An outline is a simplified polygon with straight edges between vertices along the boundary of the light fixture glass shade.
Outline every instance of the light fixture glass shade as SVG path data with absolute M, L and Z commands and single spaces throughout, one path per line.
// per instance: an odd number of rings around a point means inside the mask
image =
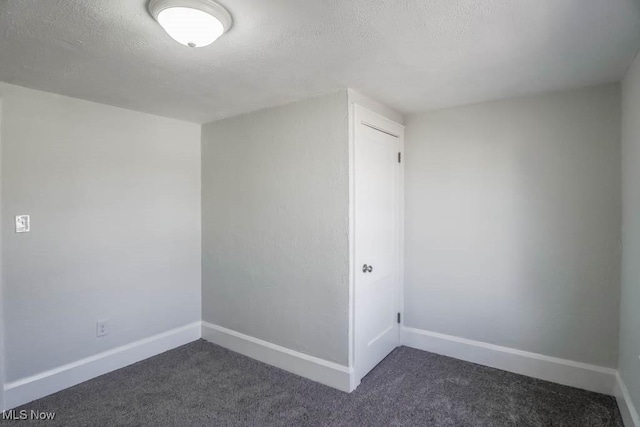
M 173 7 L 162 10 L 158 15 L 158 22 L 170 36 L 178 42 L 186 46 L 193 47 L 201 47 L 206 46 L 212 43 L 224 33 L 224 28 L 221 22 L 213 16 L 200 10 L 182 7 Z
M 231 25 L 231 16 L 222 6 L 210 0 L 151 0 L 149 4 L 149 11 L 171 38 L 184 45 L 191 47 L 203 47 L 212 43 L 228 30 Z

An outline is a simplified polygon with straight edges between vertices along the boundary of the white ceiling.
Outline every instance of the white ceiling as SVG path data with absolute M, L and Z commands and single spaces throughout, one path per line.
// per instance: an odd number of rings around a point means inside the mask
M 146 12 L 146 0 L 0 0 L 0 80 L 33 88 L 195 122 L 205 122 L 350 86 L 406 114 L 524 94 L 620 80 L 640 45 L 640 6 L 634 0 L 221 0 L 235 18 L 233 29 L 211 46 L 199 49 L 189 49 L 172 41 Z

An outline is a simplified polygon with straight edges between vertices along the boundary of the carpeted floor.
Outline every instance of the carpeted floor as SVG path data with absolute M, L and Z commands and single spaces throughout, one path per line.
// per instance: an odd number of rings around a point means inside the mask
M 263 426 L 267 425 L 298 426 L 306 425 L 385 426 L 623 426 L 614 398 L 526 377 L 405 347 L 398 348 L 367 376 L 355 392 L 346 394 L 250 359 L 201 340 L 81 384 L 17 409 L 56 411 L 55 423 L 15 421 L 16 425 L 112 426 L 119 425 L 186 426 Z

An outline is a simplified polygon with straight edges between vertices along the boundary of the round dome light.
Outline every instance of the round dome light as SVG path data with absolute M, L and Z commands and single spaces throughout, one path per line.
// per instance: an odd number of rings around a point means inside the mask
M 228 30 L 232 24 L 232 18 L 228 11 L 216 2 L 209 0 L 150 0 L 149 5 L 149 11 L 154 18 L 173 39 L 186 46 L 193 47 L 203 47 L 212 43 Z

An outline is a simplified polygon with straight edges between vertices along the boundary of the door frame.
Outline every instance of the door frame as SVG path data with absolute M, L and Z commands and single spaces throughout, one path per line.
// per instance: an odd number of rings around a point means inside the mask
M 349 124 L 349 268 L 349 356 L 350 390 L 355 390 L 361 381 L 356 368 L 356 338 L 355 319 L 357 314 L 355 310 L 355 301 L 356 295 L 355 282 L 357 271 L 355 255 L 355 223 L 356 219 L 355 204 L 355 146 L 357 125 L 364 122 L 373 127 L 398 137 L 401 156 L 398 187 L 399 196 L 398 219 L 398 283 L 397 287 L 398 309 L 401 314 L 401 321 L 398 327 L 398 346 L 401 341 L 401 332 L 404 319 L 404 264 L 404 181 L 405 167 L 404 126 L 380 114 L 370 110 L 354 102 L 349 102 L 348 120 Z

